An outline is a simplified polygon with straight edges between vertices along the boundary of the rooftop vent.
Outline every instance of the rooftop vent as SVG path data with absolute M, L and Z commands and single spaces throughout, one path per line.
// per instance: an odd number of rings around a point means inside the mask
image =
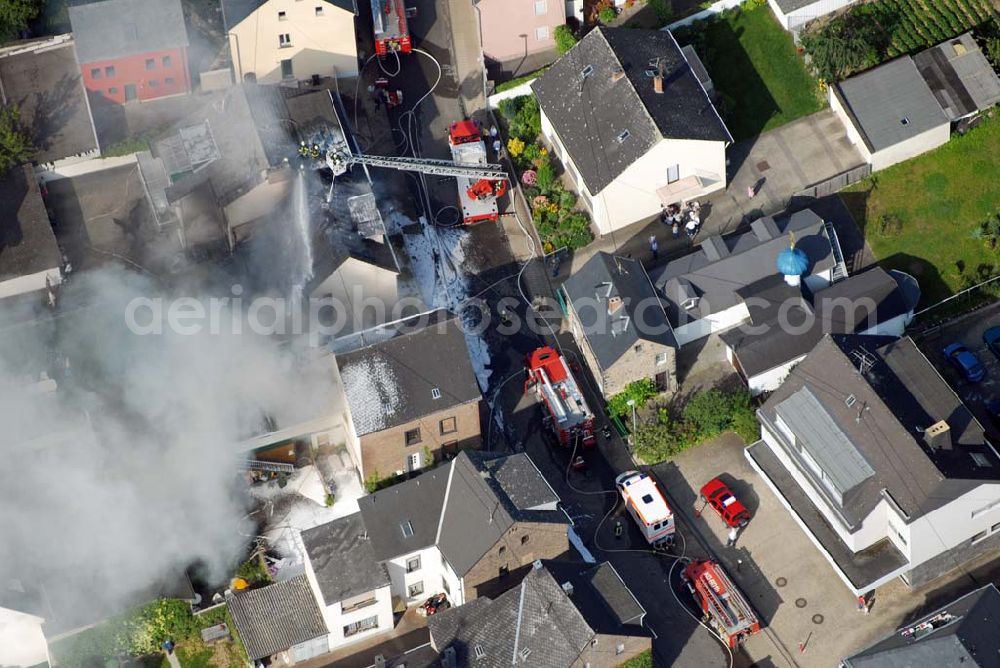
M 567 596 L 572 596 L 574 592 L 574 588 L 572 583 L 567 581 L 561 584 L 562 589 Z
M 700 301 L 700 297 L 693 297 L 687 299 L 683 301 L 682 306 L 685 310 L 691 310 L 697 307 Z
M 930 448 L 935 451 L 952 451 L 952 442 L 949 425 L 946 421 L 942 420 L 924 430 L 924 437 L 925 441 Z
M 374 658 L 374 668 L 385 668 L 386 664 L 386 660 L 384 654 L 377 654 Z
M 620 80 L 625 77 L 625 73 L 623 69 L 619 67 L 616 67 L 612 70 L 611 77 L 612 82 L 616 82 Z
M 623 305 L 623 301 L 620 296 L 616 295 L 608 299 L 608 313 L 613 314 L 617 312 Z
M 909 119 L 906 117 L 904 117 L 900 119 L 900 121 L 901 125 L 906 126 L 909 124 Z
M 539 560 L 535 560 L 532 565 L 532 566 L 534 570 L 538 570 L 542 568 L 543 566 L 542 562 L 539 558 Z
M 474 645 L 474 654 L 476 659 L 483 659 L 486 655 L 484 648 L 479 644 Z

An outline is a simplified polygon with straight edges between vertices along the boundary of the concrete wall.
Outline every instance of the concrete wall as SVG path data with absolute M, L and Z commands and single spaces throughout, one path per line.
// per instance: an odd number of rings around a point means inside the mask
M 872 156 L 871 163 L 873 172 L 887 168 L 898 163 L 915 157 L 947 143 L 950 138 L 950 123 L 945 120 L 942 124 L 917 136 L 888 148 L 875 152 Z
M 186 48 L 178 48 L 144 53 L 117 59 L 87 63 L 80 66 L 84 87 L 88 90 L 120 104 L 126 102 L 126 85 L 135 86 L 136 99 L 143 101 L 190 92 L 190 81 Z M 152 69 L 146 63 L 152 60 Z
M 743 323 L 750 318 L 749 311 L 744 303 L 740 303 L 722 311 L 714 313 L 702 318 L 692 320 L 674 328 L 674 334 L 679 346 L 683 346 L 690 342 Z
M 805 23 L 853 4 L 859 0 L 818 0 L 803 7 L 786 13 L 782 12 L 776 0 L 767 0 L 778 21 L 787 31 L 802 27 Z
M 488 58 L 500 62 L 518 59 L 528 55 L 555 49 L 553 34 L 556 27 L 566 23 L 565 0 L 482 0 L 478 5 L 481 18 L 482 40 L 482 52 Z M 545 36 L 540 36 L 536 31 L 541 28 L 545 30 Z
M 362 479 L 376 472 L 382 477 L 403 473 L 408 468 L 407 457 L 415 453 L 420 455 L 420 465 L 416 468 L 422 468 L 433 463 L 423 461 L 425 448 L 429 448 L 436 461 L 440 459 L 443 445 L 457 449 L 478 447 L 480 439 L 479 399 L 459 406 L 450 407 L 397 427 L 365 435 L 360 437 L 361 465 L 359 469 Z M 405 432 L 417 428 L 421 430 L 421 442 L 411 446 L 406 445 Z M 457 431 L 446 434 L 441 434 L 441 421 L 455 417 Z
M 991 534 L 1000 533 L 1000 484 L 983 484 L 946 505 L 917 519 L 909 525 L 911 563 L 916 566 L 946 551 L 956 548 L 965 549 L 973 545 L 973 537 L 985 530 L 985 535 L 975 541 L 986 540 Z
M 32 274 L 19 276 L 0 282 L 0 299 L 26 294 L 38 291 L 43 291 L 50 287 L 58 286 L 62 281 L 62 275 L 58 266 Z
M 281 64 L 283 60 L 292 60 L 292 80 L 304 80 L 317 73 L 324 76 L 353 77 L 359 74 L 355 36 L 354 14 L 323 0 L 270 0 L 229 31 L 230 48 L 237 81 L 243 81 L 246 75 L 253 74 L 258 83 L 277 83 L 283 80 Z M 282 46 L 279 37 L 285 33 L 291 37 L 290 46 Z M 322 7 L 322 14 L 316 14 L 316 7 Z
M 762 393 L 776 390 L 784 381 L 794 366 L 806 357 L 806 355 L 802 355 L 783 364 L 758 374 L 747 379 L 748 388 L 752 396 L 756 396 Z M 727 346 L 727 356 L 732 363 L 733 352 Z
M 567 524 L 519 522 L 514 524 L 488 552 L 463 577 L 466 601 L 482 596 L 493 598 L 519 583 L 534 561 L 538 559 L 553 559 L 564 555 L 569 549 L 569 540 L 567 534 Z M 507 567 L 507 575 L 500 576 L 500 567 Z
M 577 660 L 571 664 L 572 668 L 613 668 L 621 665 L 633 657 L 651 649 L 651 638 L 643 637 L 597 634 L 591 643 L 586 644 L 583 652 Z
M 0 607 L 0 665 L 9 666 L 34 666 L 49 661 L 47 643 L 42 630 L 43 619 L 35 616 Z

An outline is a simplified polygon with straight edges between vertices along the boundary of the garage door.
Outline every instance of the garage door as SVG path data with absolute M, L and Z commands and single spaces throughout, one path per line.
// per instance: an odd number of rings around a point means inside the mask
M 294 662 L 301 662 L 329 652 L 328 636 L 324 635 L 314 639 L 297 645 L 292 648 L 292 657 Z

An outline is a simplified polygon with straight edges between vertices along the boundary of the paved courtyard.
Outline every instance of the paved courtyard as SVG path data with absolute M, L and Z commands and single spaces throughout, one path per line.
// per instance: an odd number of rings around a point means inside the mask
M 800 119 L 728 148 L 728 188 L 703 199 L 702 231 L 693 241 L 697 243 L 706 236 L 731 232 L 744 223 L 765 215 L 771 215 L 784 210 L 795 193 L 863 164 L 863 157 L 848 140 L 842 125 L 830 109 Z M 601 250 L 626 254 L 645 259 L 650 258 L 649 235 L 657 235 L 661 257 L 678 252 L 692 243 L 682 233 L 679 239 L 672 239 L 669 230 L 657 219 L 635 224 L 597 240 L 573 257 L 573 270 L 582 265 L 593 253 Z M 747 196 L 747 187 L 755 185 L 758 193 L 752 199 Z
M 728 434 L 659 465 L 654 469 L 676 503 L 675 512 L 687 518 L 706 543 L 721 557 L 723 564 L 766 623 L 766 633 L 773 637 L 756 636 L 749 641 L 745 650 L 758 665 L 792 665 L 787 656 L 800 666 L 832 666 L 836 661 L 888 634 L 923 610 L 931 609 L 990 580 L 996 565 L 991 563 L 946 577 L 946 583 L 936 582 L 917 590 L 909 590 L 898 580 L 878 590 L 869 616 L 859 612 L 853 595 L 760 477 L 752 470 L 743 454 L 743 444 L 737 436 Z M 755 517 L 740 535 L 735 548 L 726 548 L 726 528 L 711 508 L 701 514 L 702 505 L 698 500 L 698 489 L 713 477 L 721 476 Z M 774 638 L 787 652 L 786 657 L 774 656 Z M 799 643 L 805 643 L 805 652 L 800 652 Z

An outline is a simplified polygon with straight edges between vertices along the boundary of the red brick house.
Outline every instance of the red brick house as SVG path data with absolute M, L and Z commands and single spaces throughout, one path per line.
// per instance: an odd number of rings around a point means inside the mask
M 180 0 L 103 0 L 69 8 L 77 55 L 85 88 L 90 92 L 117 103 L 122 103 L 135 100 L 144 101 L 162 97 L 189 93 L 191 86 L 187 55 L 188 41 Z

